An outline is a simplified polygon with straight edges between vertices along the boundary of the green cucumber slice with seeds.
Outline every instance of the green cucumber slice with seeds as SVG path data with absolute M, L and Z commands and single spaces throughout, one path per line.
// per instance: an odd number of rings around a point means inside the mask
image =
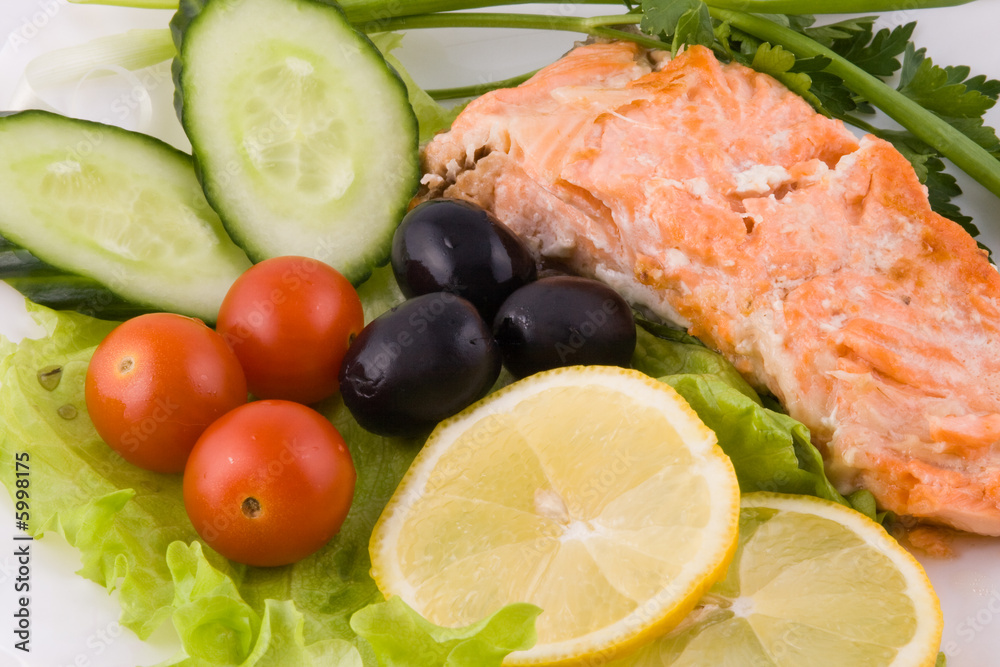
M 244 252 L 229 239 L 221 222 L 204 197 L 189 156 L 156 139 L 108 125 L 73 119 L 42 111 L 26 111 L 0 117 L 0 236 L 5 237 L 9 282 L 28 296 L 55 295 L 62 307 L 85 308 L 113 302 L 109 294 L 146 309 L 178 312 L 213 322 L 229 286 L 251 265 Z M 65 280 L 61 287 L 53 282 L 60 277 Z M 108 292 L 99 298 L 100 287 Z
M 393 233 L 419 184 L 418 126 L 403 82 L 368 38 L 354 29 L 338 8 L 313 0 L 184 0 L 172 23 L 179 54 L 174 64 L 178 112 L 192 145 L 205 193 L 232 237 L 255 262 L 275 255 L 303 255 L 327 262 L 357 285 L 388 260 Z

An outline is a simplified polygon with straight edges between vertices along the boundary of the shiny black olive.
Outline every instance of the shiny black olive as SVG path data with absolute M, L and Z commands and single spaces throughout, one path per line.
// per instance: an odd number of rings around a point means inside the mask
M 440 292 L 423 295 L 406 301 L 375 319 L 364 328 L 348 349 L 339 374 L 340 389 L 345 405 L 361 426 L 375 434 L 410 437 L 427 433 L 440 421 L 458 412 L 486 394 L 498 377 L 501 366 L 499 351 L 488 327 L 472 304 L 453 294 Z
M 476 306 L 487 322 L 491 321 L 498 307 L 510 293 L 536 278 L 536 266 L 533 258 L 523 241 L 488 212 L 468 202 L 451 199 L 439 199 L 423 202 L 408 212 L 395 233 L 392 246 L 391 261 L 396 279 L 404 296 L 411 297 L 432 292 L 451 292 L 469 300 Z
M 554 276 L 540 279 L 517 290 L 501 306 L 494 321 L 493 332 L 501 351 L 504 366 L 516 377 L 520 378 L 547 369 L 573 365 L 613 365 L 629 367 L 636 343 L 636 329 L 632 312 L 626 301 L 611 288 L 597 281 L 573 276 Z

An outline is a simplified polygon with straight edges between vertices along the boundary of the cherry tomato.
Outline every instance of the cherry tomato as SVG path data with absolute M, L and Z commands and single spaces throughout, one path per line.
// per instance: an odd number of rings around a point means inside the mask
M 275 566 L 296 562 L 321 548 L 336 534 L 350 509 L 356 477 L 352 459 L 341 435 L 325 417 L 302 404 L 279 400 L 254 401 L 221 417 L 206 430 L 191 453 L 184 473 L 183 488 L 184 504 L 191 522 L 204 541 L 223 556 L 248 565 Z
M 252 267 L 236 280 L 223 301 L 218 317 L 217 328 L 235 352 L 245 371 L 250 390 L 256 397 L 283 399 L 312 404 L 337 392 L 339 368 L 350 343 L 364 326 L 364 315 L 361 302 L 352 284 L 332 267 L 312 259 L 294 256 L 283 256 L 266 260 Z
M 125 322 L 113 330 L 97 348 L 89 364 L 85 380 L 85 399 L 89 415 L 101 438 L 128 461 L 147 470 L 168 473 L 182 471 L 190 451 L 205 428 L 224 413 L 247 402 L 247 384 L 239 361 L 220 335 L 198 320 L 170 313 L 154 313 L 140 316 Z

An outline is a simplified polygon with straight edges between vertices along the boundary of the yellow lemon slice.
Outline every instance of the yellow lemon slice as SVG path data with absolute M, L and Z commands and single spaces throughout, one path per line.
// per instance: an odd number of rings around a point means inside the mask
M 680 622 L 705 592 L 725 571 L 736 547 L 740 490 L 731 464 L 716 443 L 715 436 L 672 388 L 636 371 L 612 367 L 569 367 L 534 375 L 506 387 L 436 427 L 377 522 L 371 541 L 374 580 L 386 596 L 398 596 L 435 624 L 457 627 L 475 622 L 513 602 L 530 602 L 544 610 L 537 620 L 538 642 L 533 649 L 510 654 L 504 664 L 545 665 L 603 661 L 653 639 Z
M 785 667 L 907 667 L 936 665 L 943 624 L 939 602 L 922 567 L 883 528 L 857 512 L 832 502 L 810 497 L 755 493 L 744 496 L 740 524 L 739 548 L 725 579 L 715 585 L 681 626 L 627 658 L 611 663 L 616 667 Z

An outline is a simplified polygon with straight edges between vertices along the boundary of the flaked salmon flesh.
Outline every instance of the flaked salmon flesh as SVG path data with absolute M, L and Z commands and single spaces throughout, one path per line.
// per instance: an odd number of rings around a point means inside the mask
M 691 47 L 674 58 L 627 43 L 602 43 L 578 47 L 519 87 L 495 91 L 470 103 L 448 132 L 437 136 L 424 150 L 424 197 L 458 197 L 481 204 L 526 240 L 535 253 L 610 284 L 637 306 L 683 327 L 728 358 L 755 386 L 775 394 L 791 416 L 808 426 L 840 491 L 869 488 L 883 509 L 977 533 L 1000 536 L 1000 276 L 973 239 L 956 224 L 932 212 L 927 195 L 907 160 L 885 141 L 869 136 L 859 140 L 841 122 L 824 117 L 774 79 L 738 64 L 721 64 L 707 48 Z

